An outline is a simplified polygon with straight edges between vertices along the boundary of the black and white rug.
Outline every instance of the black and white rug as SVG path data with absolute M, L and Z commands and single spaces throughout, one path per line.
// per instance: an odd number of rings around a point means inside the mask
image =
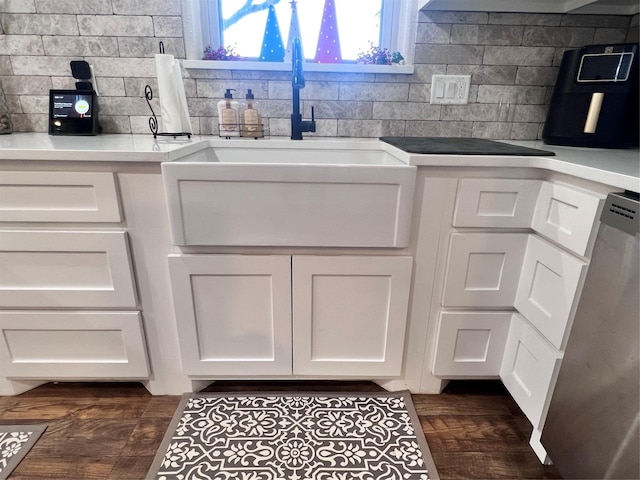
M 40 437 L 47 427 L 44 425 L 0 425 L 0 480 L 6 479 L 22 460 Z
M 147 479 L 176 480 L 233 480 L 436 480 L 438 476 L 409 393 L 315 393 L 185 394 L 148 473 Z

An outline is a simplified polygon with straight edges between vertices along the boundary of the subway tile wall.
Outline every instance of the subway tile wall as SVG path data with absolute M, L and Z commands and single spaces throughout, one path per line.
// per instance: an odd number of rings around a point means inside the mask
M 587 44 L 638 42 L 638 15 L 626 16 L 420 11 L 413 74 L 370 74 L 306 73 L 307 86 L 301 93 L 306 118 L 314 105 L 319 136 L 374 137 L 385 135 L 408 136 L 450 136 L 526 140 L 539 139 L 563 51 Z M 68 64 L 72 60 L 86 59 L 94 67 L 98 84 L 101 124 L 106 133 L 148 133 L 149 110 L 143 95 L 147 83 L 157 92 L 154 57 L 161 39 L 167 52 L 179 58 L 185 57 L 180 0 L 0 0 L 0 79 L 11 116 L 14 131 L 47 132 L 48 89 L 75 88 Z M 288 135 L 291 93 L 289 73 L 284 72 L 184 70 L 184 82 L 194 133 L 217 134 L 217 103 L 227 87 L 242 92 L 252 88 L 270 135 Z M 469 105 L 430 105 L 429 100 L 432 74 L 471 74 Z M 159 110 L 158 98 L 153 99 L 155 110 Z

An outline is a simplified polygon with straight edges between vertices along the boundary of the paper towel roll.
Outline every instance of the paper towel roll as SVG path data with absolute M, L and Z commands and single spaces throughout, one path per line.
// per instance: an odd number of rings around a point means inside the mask
M 192 131 L 182 76 L 179 62 L 174 59 L 173 55 L 165 54 L 155 54 L 161 114 L 164 133 L 182 133 L 180 132 L 192 133 Z

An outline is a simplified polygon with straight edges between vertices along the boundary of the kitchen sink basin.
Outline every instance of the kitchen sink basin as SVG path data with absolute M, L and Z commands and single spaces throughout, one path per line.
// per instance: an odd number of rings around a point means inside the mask
M 175 245 L 347 247 L 404 247 L 408 244 L 416 169 L 385 151 L 382 143 L 375 141 L 351 145 L 328 141 L 296 142 L 282 140 L 278 142 L 213 142 L 184 156 L 161 164 L 168 205 L 172 240 Z
M 406 164 L 381 149 L 344 149 L 332 147 L 322 148 L 317 147 L 314 142 L 313 147 L 303 148 L 285 148 L 277 146 L 273 147 L 214 147 L 205 149 L 177 160 L 173 163 L 195 162 L 233 164 L 290 164 L 299 165 L 303 164 L 324 165 L 391 165 L 402 166 Z

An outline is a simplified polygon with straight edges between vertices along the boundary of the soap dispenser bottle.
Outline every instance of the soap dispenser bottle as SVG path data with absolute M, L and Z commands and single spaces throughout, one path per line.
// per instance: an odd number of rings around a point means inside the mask
M 239 129 L 238 118 L 239 105 L 237 101 L 233 100 L 232 89 L 226 89 L 224 96 L 224 100 L 220 100 L 218 103 L 219 129 L 219 135 L 223 137 L 238 136 L 240 135 Z
M 253 106 L 254 96 L 251 89 L 248 89 L 246 96 L 246 109 L 242 112 L 241 119 L 241 136 L 259 138 L 264 136 L 261 116 Z

